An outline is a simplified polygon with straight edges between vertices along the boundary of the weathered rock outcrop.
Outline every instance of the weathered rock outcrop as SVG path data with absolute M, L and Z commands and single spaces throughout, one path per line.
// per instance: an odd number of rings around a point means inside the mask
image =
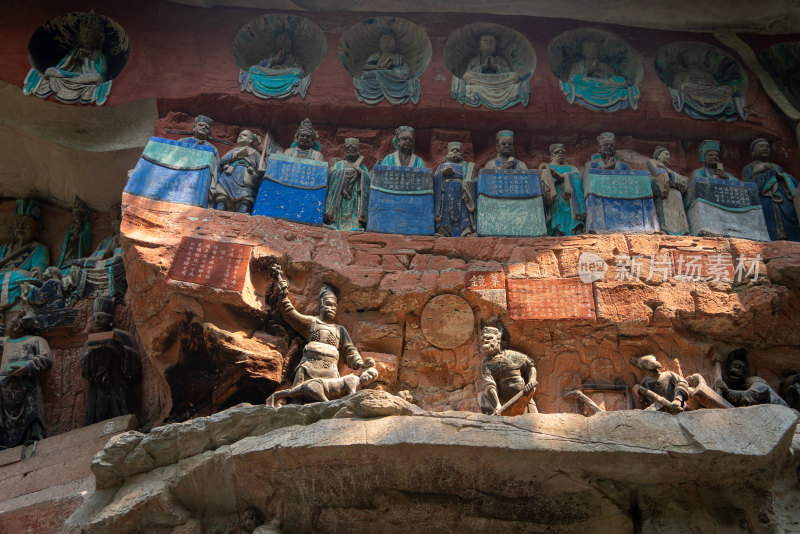
M 65 533 L 187 532 L 227 532 L 249 506 L 261 509 L 269 518 L 277 514 L 286 532 L 488 532 L 702 532 L 782 532 L 795 528 L 799 519 L 797 412 L 777 406 L 687 412 L 674 417 L 660 412 L 630 411 L 607 412 L 588 418 L 575 414 L 533 414 L 510 418 L 460 412 L 428 413 L 382 391 L 363 391 L 339 401 L 281 408 L 241 405 L 211 416 L 155 429 L 147 436 L 133 431 L 114 438 L 92 463 L 98 488 L 66 523 Z

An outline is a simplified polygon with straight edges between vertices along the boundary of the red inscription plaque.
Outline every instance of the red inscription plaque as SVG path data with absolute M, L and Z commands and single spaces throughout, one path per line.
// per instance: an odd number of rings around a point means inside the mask
M 733 279 L 734 271 L 733 259 L 730 253 L 707 252 L 672 250 L 675 278 L 691 281 L 703 278 L 724 279 L 729 280 Z
M 489 272 L 481 271 L 471 271 L 466 273 L 465 274 L 465 288 L 469 290 L 501 289 L 505 289 L 505 275 L 503 271 L 493 271 Z
M 593 288 L 592 283 L 584 283 L 578 278 L 568 278 L 564 279 L 507 279 L 507 296 L 509 315 L 512 320 L 595 319 Z
M 181 241 L 168 275 L 171 279 L 234 291 L 242 290 L 253 246 L 236 243 L 217 241 L 185 236 Z

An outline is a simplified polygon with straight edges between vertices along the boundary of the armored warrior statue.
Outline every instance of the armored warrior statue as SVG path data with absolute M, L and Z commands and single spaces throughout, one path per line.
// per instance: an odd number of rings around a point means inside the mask
M 522 397 L 535 391 L 537 374 L 535 364 L 531 358 L 522 353 L 516 351 L 503 349 L 501 343 L 502 334 L 498 328 L 488 327 L 483 327 L 481 352 L 484 358 L 481 369 L 483 389 L 477 397 L 483 413 L 490 415 L 500 415 Z M 524 413 L 539 413 L 535 403 L 531 395 Z
M 726 364 L 727 378 L 717 380 L 717 388 L 720 394 L 733 405 L 738 407 L 762 404 L 776 404 L 784 406 L 789 406 L 768 384 L 763 378 L 756 376 L 748 377 L 749 365 L 747 358 L 748 352 L 744 349 L 736 349 L 729 354 Z
M 363 365 L 362 359 L 345 328 L 334 323 L 338 299 L 332 286 L 324 284 L 320 291 L 319 302 L 320 314 L 316 317 L 300 314 L 293 306 L 288 294 L 288 283 L 283 277 L 281 266 L 274 264 L 272 269 L 282 296 L 281 313 L 288 324 L 308 342 L 304 348 L 302 357 L 297 369 L 293 384 L 295 386 L 314 378 L 340 378 L 338 367 L 340 358 L 344 358 L 346 365 L 353 369 L 361 369 Z
M 681 413 L 686 407 L 686 401 L 690 399 L 689 385 L 683 377 L 676 373 L 670 371 L 658 372 L 662 367 L 653 354 L 631 358 L 631 364 L 646 372 L 646 376 L 638 385 L 634 386 L 634 392 L 639 396 L 646 410 L 661 410 L 673 414 Z

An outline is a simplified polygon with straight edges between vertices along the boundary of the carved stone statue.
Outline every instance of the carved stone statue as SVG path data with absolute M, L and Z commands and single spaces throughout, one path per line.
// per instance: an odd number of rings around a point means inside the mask
M 483 413 L 490 415 L 499 415 L 522 397 L 535 391 L 537 374 L 535 364 L 531 358 L 524 354 L 516 351 L 503 349 L 501 343 L 502 334 L 498 328 L 488 327 L 483 327 L 481 352 L 484 358 L 481 369 L 483 388 L 477 397 Z M 527 403 L 525 413 L 539 413 L 532 396 Z
M 57 266 L 65 272 L 65 274 L 69 274 L 69 266 L 74 260 L 88 256 L 91 242 L 91 227 L 88 220 L 90 213 L 90 209 L 84 201 L 76 196 L 73 205 L 73 220 L 66 232 L 62 246 L 61 253 Z
M 621 75 L 613 65 L 607 61 L 599 42 L 592 39 L 585 39 L 580 44 L 580 52 L 569 67 L 568 81 L 561 83 L 563 91 L 571 103 L 577 102 L 590 109 L 598 111 L 615 111 L 629 106 L 636 110 L 638 105 L 639 93 L 637 85 L 629 85 L 625 77 Z
M 54 93 L 56 99 L 65 103 L 97 104 L 101 105 L 105 103 L 110 91 L 112 81 L 108 79 L 108 61 L 102 51 L 105 34 L 105 27 L 101 18 L 92 11 L 82 15 L 79 22 L 77 41 L 67 55 L 54 67 L 47 68 L 43 74 L 32 68 L 24 82 L 23 90 L 24 94 L 33 94 L 43 99 Z
M 479 46 L 480 54 L 471 58 L 461 79 L 454 78 L 452 92 L 454 97 L 460 102 L 475 106 L 483 104 L 492 109 L 505 109 L 519 103 L 527 104 L 530 91 L 530 83 L 520 83 L 518 74 L 511 68 L 506 60 L 497 49 L 497 41 L 495 36 L 487 33 L 479 36 Z
M 285 32 L 280 32 L 275 39 L 275 50 L 240 75 L 240 81 L 243 91 L 248 91 L 261 98 L 285 98 L 298 93 L 304 99 L 310 83 L 310 76 L 306 76 L 296 57 L 292 52 L 293 48 L 292 36 Z
M 557 236 L 569 236 L 583 233 L 586 214 L 583 202 L 583 191 L 581 175 L 577 168 L 567 163 L 565 145 L 558 143 L 550 145 L 549 149 L 551 160 L 549 164 L 543 163 L 538 167 L 543 187 L 545 183 L 552 184 L 553 193 L 549 203 L 548 235 Z
M 337 399 L 351 395 L 374 381 L 378 375 L 374 359 L 365 358 L 360 374 L 350 374 L 337 378 L 312 378 L 288 389 L 275 392 L 267 399 L 266 404 L 273 407 L 280 406 L 278 401 L 282 399 L 292 399 L 299 400 L 303 403 L 324 402 Z
M 752 182 L 758 184 L 762 207 L 769 235 L 772 240 L 781 240 L 800 241 L 800 195 L 798 195 L 798 180 L 787 172 L 781 166 L 768 161 L 771 154 L 769 142 L 765 139 L 759 138 L 751 141 L 750 148 L 753 161 L 744 168 L 742 175 L 744 181 Z
M 767 383 L 763 378 L 756 376 L 746 376 L 749 372 L 749 364 L 747 358 L 748 351 L 744 349 L 736 349 L 730 353 L 726 362 L 726 377 L 717 381 L 717 389 L 724 398 L 736 407 L 749 406 L 760 404 L 776 404 L 784 406 L 789 406 Z
M 435 231 L 437 235 L 451 237 L 476 236 L 475 215 L 475 190 L 476 170 L 474 162 L 468 162 L 463 159 L 463 144 L 458 142 L 450 142 L 448 146 L 448 151 L 444 162 L 439 165 L 434 175 L 434 213 Z
M 219 157 L 217 149 L 209 141 L 211 129 L 213 124 L 213 119 L 203 115 L 198 115 L 195 119 L 191 137 L 182 138 L 178 141 L 191 146 L 198 145 L 203 145 L 210 146 L 213 150 L 216 158 L 218 159 Z
M 675 109 L 679 111 L 685 110 L 693 118 L 704 119 L 711 118 L 718 119 L 735 120 L 738 114 L 745 120 L 747 116 L 745 97 L 738 80 L 731 80 L 730 84 L 722 80 L 717 80 L 709 68 L 720 65 L 704 65 L 700 51 L 690 48 L 683 51 L 680 58 L 680 63 L 674 72 L 670 86 L 670 91 Z
M 654 151 L 653 159 L 648 160 L 647 166 L 651 176 L 655 203 L 659 217 L 659 221 L 662 232 L 674 235 L 685 235 L 689 233 L 689 226 L 684 207 L 683 194 L 687 187 L 687 178 L 677 173 L 669 168 L 671 154 L 667 149 L 659 146 Z
M 141 362 L 130 332 L 113 328 L 113 317 L 114 301 L 100 296 L 94 300 L 93 311 L 93 334 L 89 335 L 80 357 L 81 376 L 89 382 L 85 420 L 84 424 L 87 425 L 118 416 L 135 413 L 135 403 L 131 384 L 141 377 Z
M 783 380 L 781 386 L 781 397 L 786 401 L 789 406 L 795 410 L 800 411 L 800 374 L 794 370 L 791 370 Z
M 514 134 L 511 130 L 502 130 L 496 133 L 496 145 L 498 152 L 497 157 L 489 161 L 484 165 L 483 169 L 506 169 L 527 170 L 525 163 L 519 160 L 515 159 Z
M 25 282 L 37 283 L 43 272 L 50 264 L 48 248 L 35 240 L 39 233 L 42 217 L 42 207 L 34 200 L 17 200 L 13 228 L 14 242 L 0 244 L 0 309 L 15 305 L 20 296 L 20 283 Z
M 52 265 L 44 271 L 40 287 L 26 282 L 21 283 L 21 292 L 24 303 L 23 310 L 33 314 L 39 312 L 57 309 L 63 309 L 69 305 L 68 300 L 74 285 L 70 276 L 64 276 L 62 270 Z
M 109 222 L 112 229 L 112 234 L 104 238 L 92 254 L 85 258 L 74 260 L 70 275 L 75 286 L 67 305 L 73 305 L 78 299 L 92 295 L 117 299 L 121 298 L 127 287 L 122 252 L 119 236 L 121 219 L 121 207 L 118 203 L 109 208 Z
M 592 169 L 607 170 L 632 170 L 627 164 L 619 160 L 616 156 L 616 148 L 615 135 L 611 132 L 603 132 L 597 137 L 598 149 L 598 153 L 594 154 L 586 164 L 584 170 L 585 173 Z
M 646 375 L 639 385 L 634 386 L 634 392 L 639 396 L 645 410 L 659 410 L 674 414 L 682 412 L 686 407 L 686 402 L 690 399 L 689 385 L 685 379 L 676 373 L 670 371 L 658 372 L 662 367 L 653 354 L 631 358 L 631 364 L 645 371 Z
M 257 148 L 259 144 L 259 138 L 252 131 L 244 129 L 240 132 L 237 142 L 238 147 L 229 151 L 220 159 L 217 182 L 211 192 L 213 209 L 243 213 L 249 213 L 252 209 L 260 182 L 264 174 L 264 164 Z
M 733 175 L 723 170 L 723 166 L 720 157 L 720 142 L 715 140 L 704 140 L 698 148 L 698 154 L 700 159 L 703 163 L 704 167 L 694 170 L 690 179 L 705 178 L 726 179 L 738 181 Z
M 322 286 L 319 299 L 320 314 L 316 317 L 299 314 L 292 304 L 288 294 L 288 282 L 283 278 L 281 266 L 274 264 L 272 269 L 282 296 L 281 305 L 281 314 L 289 325 L 304 338 L 308 341 L 304 348 L 302 357 L 297 369 L 293 383 L 293 387 L 314 378 L 340 378 L 338 367 L 340 358 L 344 358 L 346 365 L 352 369 L 360 369 L 364 366 L 362 359 L 345 328 L 334 323 L 338 299 L 332 287 L 326 283 Z
M 296 131 L 292 146 L 284 152 L 284 156 L 320 161 L 324 161 L 321 151 L 321 146 L 318 141 L 318 137 L 310 119 L 306 118 L 301 123 Z
M 51 354 L 47 341 L 40 337 L 27 335 L 19 319 L 15 317 L 11 319 L 8 325 L 8 337 L 0 338 L 3 351 L 0 372 L 0 447 L 14 447 L 22 444 L 29 445 L 34 441 L 46 438 L 46 425 L 41 390 L 35 377 L 52 365 Z
M 400 126 L 395 131 L 395 135 L 393 140 L 393 144 L 396 150 L 382 159 L 378 165 L 391 166 L 402 166 L 418 168 L 424 168 L 425 164 L 423 160 L 414 153 L 414 144 L 415 140 L 413 127 L 408 126 Z
M 369 104 L 377 104 L 385 98 L 393 104 L 418 103 L 420 94 L 420 81 L 412 75 L 403 55 L 396 50 L 396 36 L 391 32 L 385 32 L 379 37 L 379 51 L 369 56 L 364 65 L 360 79 L 354 77 L 354 83 L 356 95 L 359 101 Z
M 121 204 L 114 204 L 108 209 L 109 223 L 112 229 L 112 234 L 104 238 L 89 257 L 91 260 L 102 260 L 107 259 L 120 252 L 120 239 L 119 239 L 121 220 Z
M 367 222 L 370 181 L 370 176 L 359 150 L 359 140 L 355 138 L 345 138 L 344 159 L 335 162 L 331 167 L 328 178 L 326 206 L 324 217 L 324 223 L 337 230 L 358 231 L 364 230 Z

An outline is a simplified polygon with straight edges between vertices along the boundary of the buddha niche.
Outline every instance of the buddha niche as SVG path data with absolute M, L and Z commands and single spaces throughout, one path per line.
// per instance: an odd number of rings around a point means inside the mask
M 369 104 L 377 104 L 385 99 L 393 104 L 418 103 L 421 89 L 419 80 L 413 76 L 403 54 L 396 50 L 396 35 L 392 32 L 383 32 L 378 41 L 379 51 L 369 56 L 363 66 L 363 70 L 359 78 L 354 78 L 354 84 L 356 95 L 359 101 Z
M 251 66 L 247 72 L 243 71 L 240 75 L 241 90 L 250 92 L 260 98 L 285 98 L 297 94 L 305 98 L 310 82 L 310 75 L 306 75 L 297 58 L 293 53 L 293 41 L 291 35 L 285 31 L 277 35 L 272 52 L 264 57 L 256 64 Z

